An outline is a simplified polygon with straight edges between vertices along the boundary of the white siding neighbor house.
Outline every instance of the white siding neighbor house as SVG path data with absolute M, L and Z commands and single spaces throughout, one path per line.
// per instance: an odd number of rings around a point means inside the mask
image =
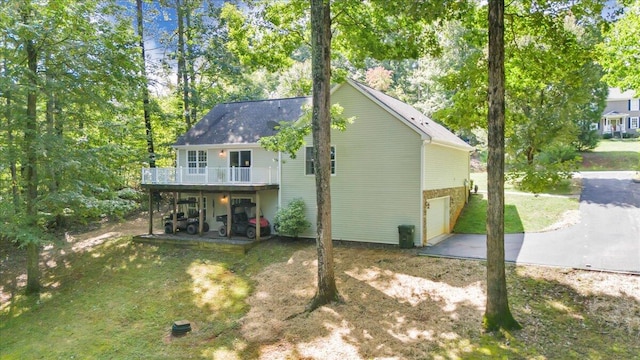
M 344 132 L 332 131 L 331 143 L 333 156 L 331 185 L 332 201 L 332 233 L 335 240 L 389 244 L 399 244 L 398 226 L 415 228 L 414 246 L 424 246 L 435 241 L 451 231 L 468 198 L 470 153 L 473 148 L 442 126 L 409 105 L 353 80 L 348 80 L 332 89 L 331 102 L 344 107 L 343 116 L 356 118 Z M 216 216 L 229 212 L 229 202 L 245 201 L 257 203 L 265 218 L 272 220 L 277 210 L 296 198 L 302 198 L 306 205 L 306 217 L 313 225 L 302 237 L 314 237 L 316 216 L 315 183 L 311 153 L 312 139 L 308 137 L 294 159 L 285 154 L 266 151 L 256 143 L 261 137 L 275 134 L 274 125 L 281 121 L 297 121 L 302 114 L 301 107 L 312 100 L 308 97 L 219 104 L 174 144 L 177 154 L 177 168 L 142 169 L 142 185 L 151 191 L 175 192 L 180 197 L 202 198 L 205 219 L 214 231 L 222 224 L 215 221 Z
M 600 121 L 594 126 L 601 135 L 610 134 L 614 137 L 636 136 L 636 134 L 640 134 L 640 99 L 634 96 L 634 90 L 628 90 L 623 92 L 618 88 L 610 88 L 607 100 L 607 104 Z

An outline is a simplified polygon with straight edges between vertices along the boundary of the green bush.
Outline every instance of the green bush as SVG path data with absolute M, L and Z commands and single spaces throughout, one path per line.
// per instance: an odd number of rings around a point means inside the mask
M 556 144 L 551 146 L 539 155 L 539 161 L 544 164 L 550 164 L 560 162 L 574 161 L 578 158 L 578 154 L 575 148 L 571 146 L 564 144 Z
M 305 213 L 305 202 L 300 198 L 295 198 L 287 206 L 279 210 L 276 215 L 274 221 L 274 228 L 279 234 L 286 235 L 296 238 L 311 226 L 310 222 L 306 220 Z
M 594 149 L 598 144 L 601 137 L 600 136 L 597 130 L 590 129 L 590 123 L 584 123 L 580 128 L 577 138 L 573 144 L 576 150 L 581 151 L 585 151 Z
M 614 136 L 610 133 L 606 133 L 602 135 L 602 138 L 605 139 L 610 139 Z
M 510 171 L 507 175 L 507 179 L 515 184 L 521 190 L 536 193 L 546 192 L 545 191 L 563 186 L 572 176 L 572 172 L 577 169 L 578 164 L 582 161 L 574 147 L 564 144 L 554 144 L 539 154 L 535 157 L 533 163 L 527 163 L 523 161 L 512 163 Z

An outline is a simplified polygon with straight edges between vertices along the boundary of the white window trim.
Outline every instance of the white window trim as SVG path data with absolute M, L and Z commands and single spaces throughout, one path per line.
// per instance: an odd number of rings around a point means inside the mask
M 640 99 L 636 99 L 638 98 L 634 99 L 631 99 L 629 102 L 629 111 L 640 111 Z
M 246 151 L 250 152 L 250 164 L 249 168 L 252 168 L 254 163 L 253 149 L 230 149 L 226 151 L 228 155 L 227 158 L 227 167 L 231 167 L 231 154 L 232 152 L 236 152 L 240 153 L 241 152 Z
M 189 174 L 205 174 L 208 161 L 208 154 L 207 150 L 187 150 L 186 159 L 186 164 L 187 170 Z M 195 160 L 191 161 L 189 156 L 191 152 L 195 153 Z M 190 167 L 189 164 L 195 164 L 195 167 Z M 202 158 L 200 155 L 204 155 L 204 161 Z M 201 165 L 204 164 L 204 166 Z
M 315 168 L 314 166 L 314 171 L 312 174 L 308 174 L 307 171 L 307 148 L 312 148 L 312 146 L 305 146 L 304 149 L 304 162 L 303 171 L 305 176 L 307 176 L 311 177 L 315 176 Z M 332 160 L 333 164 L 333 171 L 330 176 L 335 176 L 337 173 L 337 150 L 335 145 L 330 145 L 331 146 L 329 147 L 333 149 L 334 159 Z
M 632 129 L 636 129 L 640 128 L 640 117 L 630 117 L 630 124 L 629 128 Z M 634 123 L 635 121 L 635 125 Z

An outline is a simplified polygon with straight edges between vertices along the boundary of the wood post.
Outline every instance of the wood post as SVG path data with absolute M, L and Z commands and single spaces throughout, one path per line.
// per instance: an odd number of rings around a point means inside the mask
M 198 207 L 199 217 L 199 227 L 198 231 L 200 236 L 204 235 L 203 234 L 204 215 L 203 212 L 203 193 L 201 190 L 199 193 Z
M 256 191 L 256 241 L 260 241 L 261 239 L 261 221 L 260 202 L 260 198 L 259 193 L 260 192 Z
M 149 223 L 148 234 L 151 235 L 153 234 L 153 195 L 155 193 L 151 190 L 149 190 L 148 208 L 149 212 Z
M 226 193 L 227 199 L 227 225 L 227 237 L 230 238 L 232 233 L 231 231 L 233 214 L 231 212 L 231 193 Z
M 172 219 L 173 217 L 172 225 L 173 229 L 172 233 L 175 234 L 177 229 L 177 219 L 178 197 L 178 193 L 174 191 L 173 194 L 174 199 L 173 208 L 173 212 Z

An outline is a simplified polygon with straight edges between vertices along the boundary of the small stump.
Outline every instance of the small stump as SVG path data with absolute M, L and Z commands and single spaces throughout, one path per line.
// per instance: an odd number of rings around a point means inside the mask
M 191 325 L 189 321 L 187 320 L 181 320 L 179 321 L 175 321 L 172 326 L 172 330 L 171 334 L 174 336 L 182 336 L 191 331 Z

